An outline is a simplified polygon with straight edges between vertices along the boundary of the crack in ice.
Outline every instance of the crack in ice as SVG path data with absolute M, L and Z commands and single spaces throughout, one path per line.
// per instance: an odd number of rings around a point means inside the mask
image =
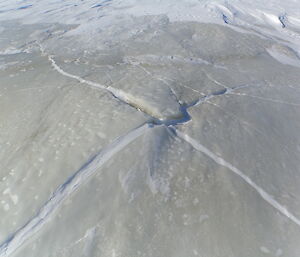
M 212 159 L 213 161 L 222 166 L 230 170 L 235 174 L 237 175 L 249 185 L 268 203 L 272 206 L 278 211 L 289 219 L 297 225 L 300 226 L 300 219 L 299 219 L 289 211 L 286 207 L 282 205 L 273 198 L 273 196 L 268 193 L 260 187 L 240 170 L 222 158 L 222 157 L 218 156 L 200 143 L 196 141 L 196 140 L 189 136 L 176 129 L 174 129 L 176 135 L 188 143 L 195 149 L 200 152 Z
M 132 130 L 125 135 L 116 139 L 82 166 L 79 170 L 70 177 L 60 186 L 56 190 L 51 197 L 41 208 L 35 216 L 31 219 L 22 227 L 14 233 L 0 245 L 0 257 L 4 257 L 8 256 L 21 246 L 28 239 L 34 234 L 39 231 L 50 218 L 53 213 L 57 210 L 65 199 L 75 191 L 92 175 L 109 160 L 116 154 L 129 144 L 142 135 L 149 129 L 153 127 L 153 125 L 147 123 Z
M 137 110 L 142 112 L 149 116 L 153 117 L 155 115 L 150 111 L 152 110 L 146 110 L 150 108 L 148 108 L 144 106 L 141 106 L 138 99 L 137 99 L 132 95 L 125 92 L 119 89 L 111 87 L 112 86 L 107 86 L 94 82 L 84 79 L 82 77 L 69 73 L 65 71 L 58 65 L 57 64 L 51 55 L 47 54 L 44 50 L 40 44 L 39 46 L 42 53 L 43 54 L 48 57 L 48 59 L 51 63 L 52 67 L 59 73 L 64 76 L 74 79 L 83 84 L 86 84 L 92 87 L 107 91 L 109 93 L 115 98 L 119 100 L 119 101 L 136 109 Z M 154 117 L 156 119 L 160 120 L 164 120 L 164 118 L 162 117 Z
M 39 43 L 39 48 L 43 55 L 47 56 L 53 68 L 62 75 L 76 80 L 84 84 L 109 92 L 112 96 L 120 101 L 125 104 L 130 106 L 143 113 L 150 117 L 152 122 L 156 124 L 175 125 L 185 123 L 191 119 L 187 111 L 191 107 L 196 106 L 213 98 L 217 96 L 224 95 L 234 92 L 235 90 L 251 86 L 248 84 L 237 86 L 233 88 L 227 87 L 221 84 L 224 89 L 217 91 L 211 93 L 199 98 L 195 101 L 190 104 L 182 104 L 178 102 L 180 109 L 180 116 L 173 118 L 169 117 L 163 118 L 154 116 L 148 109 L 148 111 L 135 100 L 132 96 L 125 92 L 119 89 L 114 88 L 110 86 L 106 86 L 98 83 L 83 79 L 82 77 L 69 73 L 65 71 L 60 67 L 56 63 L 52 56 L 46 53 L 41 45 Z M 149 75 L 153 76 L 150 72 L 143 68 L 144 71 Z M 176 96 L 175 92 L 174 92 L 169 88 L 172 93 Z
M 276 201 L 267 193 L 257 185 L 248 177 L 235 167 L 200 144 L 190 137 L 177 130 L 175 126 L 186 123 L 191 120 L 188 109 L 206 102 L 213 98 L 229 94 L 233 94 L 235 90 L 251 86 L 251 84 L 240 85 L 232 88 L 226 86 L 210 77 L 209 78 L 223 89 L 208 94 L 201 97 L 189 104 L 179 104 L 182 117 L 174 119 L 169 118 L 165 119 L 160 119 L 152 115 L 141 107 L 133 100 L 128 98 L 128 94 L 118 89 L 114 88 L 90 81 L 84 79 L 76 75 L 68 73 L 58 66 L 52 56 L 46 53 L 40 44 L 38 44 L 43 55 L 47 56 L 53 68 L 62 75 L 76 80 L 81 83 L 86 84 L 92 87 L 107 91 L 115 98 L 123 103 L 132 107 L 150 117 L 148 122 L 132 130 L 125 135 L 116 139 L 111 144 L 106 147 L 87 162 L 64 183 L 58 187 L 51 197 L 40 209 L 37 214 L 22 227 L 16 231 L 0 245 L 0 257 L 6 257 L 22 246 L 24 242 L 41 229 L 46 222 L 50 219 L 52 214 L 57 210 L 65 199 L 75 191 L 93 174 L 112 157 L 136 139 L 145 133 L 149 129 L 154 127 L 163 125 L 169 128 L 178 136 L 193 146 L 197 150 L 203 153 L 212 159 L 217 163 L 229 169 L 242 178 L 247 183 L 258 192 L 263 199 L 295 223 L 300 226 L 300 220 L 293 215 L 283 206 Z M 175 92 L 169 86 L 169 88 L 176 98 Z M 148 75 L 152 75 L 149 71 L 144 70 Z
M 283 104 L 293 106 L 300 106 L 300 104 L 287 102 L 276 99 L 270 98 L 259 96 L 251 95 L 243 93 L 236 93 L 230 92 L 231 95 L 241 96 L 245 96 L 258 99 L 264 101 L 266 101 L 274 103 Z
M 100 167 L 114 155 L 121 150 L 127 145 L 143 134 L 144 134 L 146 130 L 155 126 L 159 126 L 161 125 L 173 128 L 177 125 L 185 123 L 191 120 L 188 110 L 190 107 L 201 104 L 212 98 L 228 93 L 226 88 L 225 90 L 218 91 L 202 97 L 190 105 L 180 105 L 183 117 L 179 119 L 160 120 L 146 113 L 151 118 L 150 121 L 139 127 L 134 129 L 124 136 L 117 139 L 110 145 L 108 146 L 82 166 L 79 170 L 57 189 L 49 200 L 45 204 L 35 216 L 0 245 L 0 257 L 6 257 L 18 248 L 29 238 L 41 228 L 63 201 L 66 197 L 73 193 L 78 187 Z M 81 83 L 85 83 L 92 86 L 96 85 L 96 86 L 106 90 L 104 86 L 96 83 L 87 81 L 75 75 L 70 74 L 62 70 L 53 60 L 53 64 L 57 71 L 66 76 L 79 80 Z M 230 89 L 233 90 L 238 89 L 245 86 L 244 85 Z

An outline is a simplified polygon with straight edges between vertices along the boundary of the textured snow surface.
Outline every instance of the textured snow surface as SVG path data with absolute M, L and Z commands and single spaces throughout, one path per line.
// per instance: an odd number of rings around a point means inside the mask
M 273 256 L 300 257 L 300 35 L 300 6 L 298 1 L 263 1 L 129 0 L 69 1 L 47 0 L 18 1 L 2 0 L 0 4 L 0 257 L 93 257 L 170 257 L 256 257 Z

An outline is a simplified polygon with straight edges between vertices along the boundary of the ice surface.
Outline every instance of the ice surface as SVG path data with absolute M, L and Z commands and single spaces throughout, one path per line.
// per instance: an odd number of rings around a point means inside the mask
M 279 256 L 298 257 L 300 250 L 300 110 L 299 8 L 296 1 L 213 1 L 185 0 L 175 4 L 172 0 L 84 1 L 34 1 L 0 1 L 0 243 L 0 256 L 60 257 L 81 256 L 158 256 L 248 257 Z

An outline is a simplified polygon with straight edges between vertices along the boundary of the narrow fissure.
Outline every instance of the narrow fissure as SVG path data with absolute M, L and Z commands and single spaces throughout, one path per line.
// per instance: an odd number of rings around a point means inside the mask
M 170 118 L 159 118 L 155 116 L 148 110 L 141 106 L 135 101 L 134 102 L 134 97 L 129 97 L 129 94 L 119 89 L 114 88 L 110 86 L 106 86 L 101 84 L 84 79 L 76 75 L 68 73 L 58 66 L 52 56 L 46 53 L 41 45 L 39 43 L 39 47 L 43 55 L 47 56 L 53 68 L 62 75 L 76 80 L 83 84 L 86 84 L 92 87 L 101 89 L 106 91 L 110 93 L 114 98 L 123 103 L 143 113 L 149 117 L 149 123 L 153 123 L 155 125 L 161 125 L 172 126 L 182 124 L 187 122 L 191 120 L 191 117 L 188 112 L 188 109 L 203 103 L 213 98 L 232 93 L 236 90 L 251 86 L 248 84 L 240 85 L 232 88 L 226 87 L 222 84 L 223 89 L 218 90 L 204 96 L 202 96 L 189 104 L 183 103 L 183 104 L 178 101 L 180 114 L 178 117 Z

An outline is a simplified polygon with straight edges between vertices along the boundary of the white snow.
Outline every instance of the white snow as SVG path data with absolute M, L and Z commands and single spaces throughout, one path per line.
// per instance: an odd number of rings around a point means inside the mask
M 175 3 L 171 0 L 150 0 L 104 1 L 102 8 L 95 8 L 99 1 L 91 0 L 82 2 L 78 0 L 72 1 L 72 3 L 55 0 L 41 1 L 34 0 L 30 1 L 3 1 L 0 4 L 0 20 L 19 19 L 25 23 L 57 22 L 71 24 L 81 24 L 74 32 L 85 35 L 92 34 L 100 27 L 104 27 L 110 25 L 123 17 L 131 15 L 137 16 L 152 15 L 159 15 L 164 14 L 168 16 L 171 21 L 193 21 L 211 23 L 224 24 L 224 19 L 231 25 L 239 25 L 249 27 L 256 31 L 274 35 L 292 43 L 294 48 L 298 51 L 299 36 L 298 32 L 300 27 L 299 17 L 300 13 L 297 0 L 288 0 L 284 1 L 278 0 L 258 0 L 254 1 L 244 0 L 234 0 L 230 1 L 220 0 L 183 0 Z M 282 28 L 282 24 L 278 17 L 283 17 L 286 24 L 285 30 Z M 17 9 L 23 6 L 30 6 L 25 9 Z M 94 40 L 90 38 L 87 40 Z

